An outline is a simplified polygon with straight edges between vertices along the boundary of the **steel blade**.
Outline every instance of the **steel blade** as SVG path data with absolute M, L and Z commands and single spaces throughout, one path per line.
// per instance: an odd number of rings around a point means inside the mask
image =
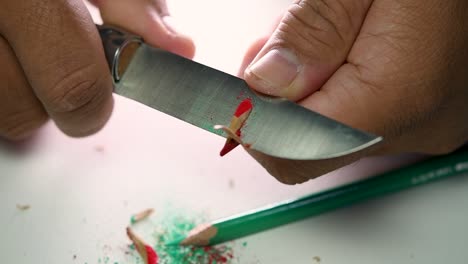
M 306 160 L 328 159 L 345 155 L 364 149 L 381 141 L 380 137 L 354 129 L 307 109 L 289 101 L 261 96 L 253 92 L 242 79 L 236 77 L 165 51 L 142 44 L 135 53 L 122 78 L 116 85 L 116 93 L 127 97 L 213 133 L 226 137 L 223 131 L 213 129 L 214 124 L 228 125 L 238 104 L 245 98 L 250 98 L 254 105 L 253 110 L 242 130 L 242 138 L 244 142 L 250 144 L 250 148 L 272 156 L 289 159 Z

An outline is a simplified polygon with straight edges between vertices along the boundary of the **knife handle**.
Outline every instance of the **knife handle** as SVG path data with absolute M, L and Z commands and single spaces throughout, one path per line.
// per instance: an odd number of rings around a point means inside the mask
M 102 41 L 106 59 L 115 83 L 117 83 L 121 78 L 132 58 L 137 49 L 143 41 L 141 37 L 132 34 L 115 27 L 107 25 L 96 25 Z

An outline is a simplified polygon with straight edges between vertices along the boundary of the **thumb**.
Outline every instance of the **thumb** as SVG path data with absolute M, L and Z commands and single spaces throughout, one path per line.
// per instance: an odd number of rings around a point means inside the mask
M 97 6 L 100 10 L 101 15 L 104 22 L 112 25 L 119 26 L 125 29 L 143 37 L 148 44 L 152 45 L 188 58 L 193 58 L 195 51 L 195 46 L 192 39 L 178 30 L 176 21 L 170 15 L 165 0 L 125 0 L 115 1 L 94 0 L 90 1 Z
M 287 11 L 274 32 L 265 45 L 244 73 L 244 78 L 251 88 L 265 94 L 287 98 L 296 101 L 301 99 L 319 89 L 334 72 L 343 64 L 360 29 L 372 0 L 347 0 L 337 1 L 315 0 L 297 0 Z

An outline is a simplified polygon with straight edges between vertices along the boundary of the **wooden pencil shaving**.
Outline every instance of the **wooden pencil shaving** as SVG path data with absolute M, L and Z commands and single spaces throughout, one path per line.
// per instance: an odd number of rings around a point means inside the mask
M 244 145 L 244 144 L 241 138 L 229 127 L 228 127 L 221 125 L 216 125 L 215 124 L 214 129 L 218 130 L 222 130 L 227 134 L 229 138 L 227 140 L 230 138 L 237 142 L 238 143 L 242 145 Z
M 17 203 L 16 208 L 21 211 L 25 211 L 31 208 L 31 206 L 27 204 L 18 204 Z
M 189 232 L 187 238 L 182 241 L 180 245 L 191 245 L 204 246 L 209 244 L 210 239 L 214 237 L 217 233 L 218 232 L 217 228 L 208 223 L 206 223 L 198 226 Z
M 138 213 L 133 215 L 131 218 L 131 224 L 135 224 L 147 218 L 153 213 L 154 213 L 154 209 L 150 208 L 145 210 L 144 210 Z

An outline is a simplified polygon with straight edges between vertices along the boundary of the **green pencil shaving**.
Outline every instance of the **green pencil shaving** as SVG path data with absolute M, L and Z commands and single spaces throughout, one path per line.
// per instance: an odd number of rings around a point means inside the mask
M 468 173 L 468 149 L 463 149 L 450 154 L 432 158 L 364 180 L 309 195 L 298 199 L 290 200 L 264 207 L 198 226 L 192 230 L 185 236 L 181 236 L 167 243 L 168 246 L 187 245 L 199 246 L 214 245 L 246 236 L 326 212 L 351 205 L 355 203 L 406 189 L 464 173 Z

